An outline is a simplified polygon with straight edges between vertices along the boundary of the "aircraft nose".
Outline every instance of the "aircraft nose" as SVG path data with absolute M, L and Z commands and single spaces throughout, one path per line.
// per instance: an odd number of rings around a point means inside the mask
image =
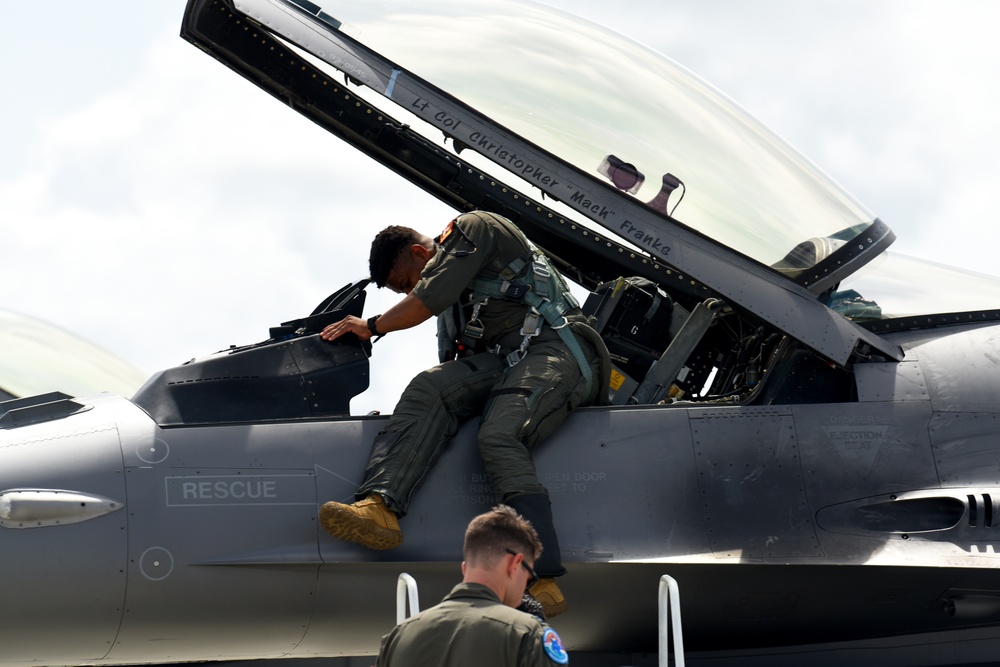
M 120 442 L 113 412 L 94 404 L 57 398 L 58 406 L 39 401 L 25 412 L 12 412 L 9 402 L 0 405 L 0 551 L 5 565 L 0 570 L 0 584 L 5 603 L 19 610 L 0 623 L 0 644 L 5 662 L 35 662 L 41 664 L 74 664 L 84 657 L 100 659 L 111 649 L 123 614 L 127 565 L 127 520 L 123 510 L 126 491 Z

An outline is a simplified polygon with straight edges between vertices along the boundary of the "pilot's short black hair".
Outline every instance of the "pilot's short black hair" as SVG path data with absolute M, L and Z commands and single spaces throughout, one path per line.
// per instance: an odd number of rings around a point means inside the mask
M 397 260 L 405 249 L 420 242 L 421 236 L 418 232 L 409 227 L 394 225 L 386 228 L 377 234 L 372 243 L 369 260 L 371 278 L 379 288 L 383 288 Z
M 463 552 L 463 559 L 468 562 L 490 567 L 507 553 L 507 549 L 523 554 L 526 560 L 534 563 L 542 553 L 542 546 L 536 531 L 531 523 L 507 505 L 498 505 L 489 511 L 474 518 L 466 529 Z

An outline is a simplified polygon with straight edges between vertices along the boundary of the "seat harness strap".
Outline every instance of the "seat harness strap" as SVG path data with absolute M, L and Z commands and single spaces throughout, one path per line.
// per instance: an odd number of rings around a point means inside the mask
M 473 309 L 464 333 L 471 338 L 482 338 L 483 326 L 478 317 L 480 309 L 492 298 L 500 298 L 530 306 L 519 333 L 524 337 L 519 347 L 505 356 L 504 360 L 507 367 L 513 367 L 525 357 L 532 338 L 540 334 L 544 322 L 556 331 L 578 363 L 589 394 L 593 383 L 593 374 L 579 342 L 568 325 L 565 314 L 579 307 L 579 303 L 569 290 L 562 277 L 551 265 L 547 257 L 533 246 L 521 233 L 522 240 L 530 247 L 530 254 L 517 258 L 501 271 L 496 279 L 476 278 L 471 283 Z

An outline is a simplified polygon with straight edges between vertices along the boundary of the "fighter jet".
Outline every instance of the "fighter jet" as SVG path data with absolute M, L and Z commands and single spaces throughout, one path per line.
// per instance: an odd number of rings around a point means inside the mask
M 561 582 L 571 608 L 554 622 L 574 657 L 594 665 L 651 664 L 657 643 L 657 583 L 664 573 L 679 581 L 687 658 L 703 665 L 898 664 L 970 664 L 994 659 L 1000 649 L 1000 596 L 997 342 L 1000 338 L 1000 280 L 892 254 L 893 231 L 823 173 L 712 88 L 654 52 L 593 26 L 528 2 L 236 0 L 189 0 L 181 35 L 233 71 L 458 211 L 482 209 L 508 216 L 588 295 L 585 305 L 613 355 L 610 406 L 581 409 L 535 453 L 540 476 L 549 489 L 568 573 Z M 475 422 L 463 426 L 409 509 L 401 548 L 378 553 L 327 537 L 315 518 L 322 501 L 352 499 L 383 415 L 351 415 L 350 400 L 368 388 L 373 347 L 356 340 L 320 341 L 317 331 L 346 314 L 363 315 L 367 279 L 330 294 L 314 310 L 270 327 L 260 343 L 225 350 L 155 374 L 131 397 L 51 394 L 0 403 L 0 585 L 8 611 L 0 628 L 0 664 L 81 665 L 317 657 L 327 665 L 367 664 L 394 620 L 396 577 L 406 571 L 419 582 L 422 602 L 435 603 L 456 580 L 464 524 L 495 501 L 474 445 Z M 269 127 L 249 140 L 267 150 Z M 220 109 L 214 124 L 240 109 Z

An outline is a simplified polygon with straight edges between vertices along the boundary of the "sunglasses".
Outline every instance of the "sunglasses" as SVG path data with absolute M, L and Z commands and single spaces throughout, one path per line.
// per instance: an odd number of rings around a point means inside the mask
M 521 564 L 528 573 L 529 577 L 525 587 L 526 590 L 530 588 L 537 582 L 538 576 L 532 567 L 528 565 L 526 561 L 522 558 Z M 504 550 L 509 554 L 513 556 L 519 555 L 518 553 L 508 548 Z

